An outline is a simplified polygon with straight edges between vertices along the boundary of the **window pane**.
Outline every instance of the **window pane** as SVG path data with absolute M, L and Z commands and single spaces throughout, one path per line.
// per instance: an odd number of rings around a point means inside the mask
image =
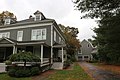
M 46 38 L 46 29 L 42 29 L 42 40 L 45 40 Z
M 10 32 L 7 32 L 7 33 L 6 37 L 9 38 L 10 38 Z
M 36 40 L 37 30 L 32 30 L 31 40 Z
M 41 35 L 41 30 L 39 28 L 37 31 L 37 36 L 36 34 L 37 40 L 42 40 Z
M 17 41 L 22 41 L 23 35 L 23 31 L 18 31 L 17 36 Z

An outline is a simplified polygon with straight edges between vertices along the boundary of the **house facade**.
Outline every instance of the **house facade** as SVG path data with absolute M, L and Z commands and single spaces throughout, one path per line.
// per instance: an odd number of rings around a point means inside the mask
M 10 23 L 12 22 L 12 19 L 8 18 L 7 17 L 4 21 L 4 25 L 1 25 L 0 28 L 0 61 L 2 62 L 8 59 L 11 54 L 14 54 L 19 52 L 20 51 L 29 51 L 36 55 L 40 57 L 41 61 L 41 66 L 47 65 L 48 64 L 52 64 L 54 69 L 59 67 L 61 69 L 63 68 L 64 61 L 66 60 L 66 54 L 65 47 L 66 47 L 64 34 L 62 32 L 58 26 L 55 20 L 46 18 L 41 11 L 37 11 L 34 13 L 34 17 L 30 16 L 29 19 L 27 19 L 19 21 L 14 21 L 14 23 Z M 58 67 L 54 66 L 57 64 L 54 64 L 59 62 L 60 65 L 61 63 L 61 67 L 58 66 Z M 45 62 L 48 62 L 46 65 Z
M 95 47 L 93 47 L 93 45 L 88 41 L 84 39 L 81 43 L 81 50 L 80 48 L 81 52 L 79 53 L 78 54 L 78 60 L 83 61 L 88 61 L 93 59 L 92 52 L 94 51 Z

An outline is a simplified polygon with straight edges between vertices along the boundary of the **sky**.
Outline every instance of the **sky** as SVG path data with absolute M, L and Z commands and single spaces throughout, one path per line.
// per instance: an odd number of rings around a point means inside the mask
M 33 13 L 38 10 L 42 12 L 45 16 L 47 18 L 55 19 L 58 24 L 64 24 L 62 25 L 78 28 L 79 32 L 78 37 L 79 40 L 80 38 L 80 41 L 84 39 L 87 39 L 92 38 L 93 34 L 94 35 L 96 34 L 91 30 L 98 25 L 96 24 L 95 20 L 91 19 L 80 19 L 81 14 L 80 11 L 75 10 L 74 4 L 73 4 L 72 0 L 0 0 L 0 12 L 5 11 L 9 11 L 13 13 L 17 16 L 17 20 L 21 20 L 29 18 L 30 15 L 33 15 L 34 17 Z

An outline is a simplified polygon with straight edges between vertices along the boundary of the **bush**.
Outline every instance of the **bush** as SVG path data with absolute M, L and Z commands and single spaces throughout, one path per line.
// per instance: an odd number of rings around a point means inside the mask
M 17 61 L 20 62 L 18 61 L 27 62 L 40 62 L 41 61 L 39 57 L 35 55 L 30 52 L 20 52 L 16 54 L 12 54 L 9 59 L 11 61 Z
M 20 69 L 16 71 L 15 74 L 16 77 L 27 77 L 31 75 L 30 70 L 28 69 L 23 70 L 25 69 Z
M 9 60 L 6 60 L 5 63 L 7 65 L 11 65 L 13 63 Z
M 31 70 L 31 74 L 32 76 L 35 75 L 39 74 L 40 70 L 38 67 L 32 67 Z
M 11 69 L 8 71 L 8 75 L 12 77 L 15 76 L 16 69 Z

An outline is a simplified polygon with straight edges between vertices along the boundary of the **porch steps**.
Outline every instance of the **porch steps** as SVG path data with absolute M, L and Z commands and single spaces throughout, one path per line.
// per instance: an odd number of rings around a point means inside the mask
M 0 63 L 0 73 L 6 72 L 5 69 L 6 66 L 5 63 Z
M 63 63 L 61 62 L 54 62 L 52 66 L 53 69 L 63 69 Z

